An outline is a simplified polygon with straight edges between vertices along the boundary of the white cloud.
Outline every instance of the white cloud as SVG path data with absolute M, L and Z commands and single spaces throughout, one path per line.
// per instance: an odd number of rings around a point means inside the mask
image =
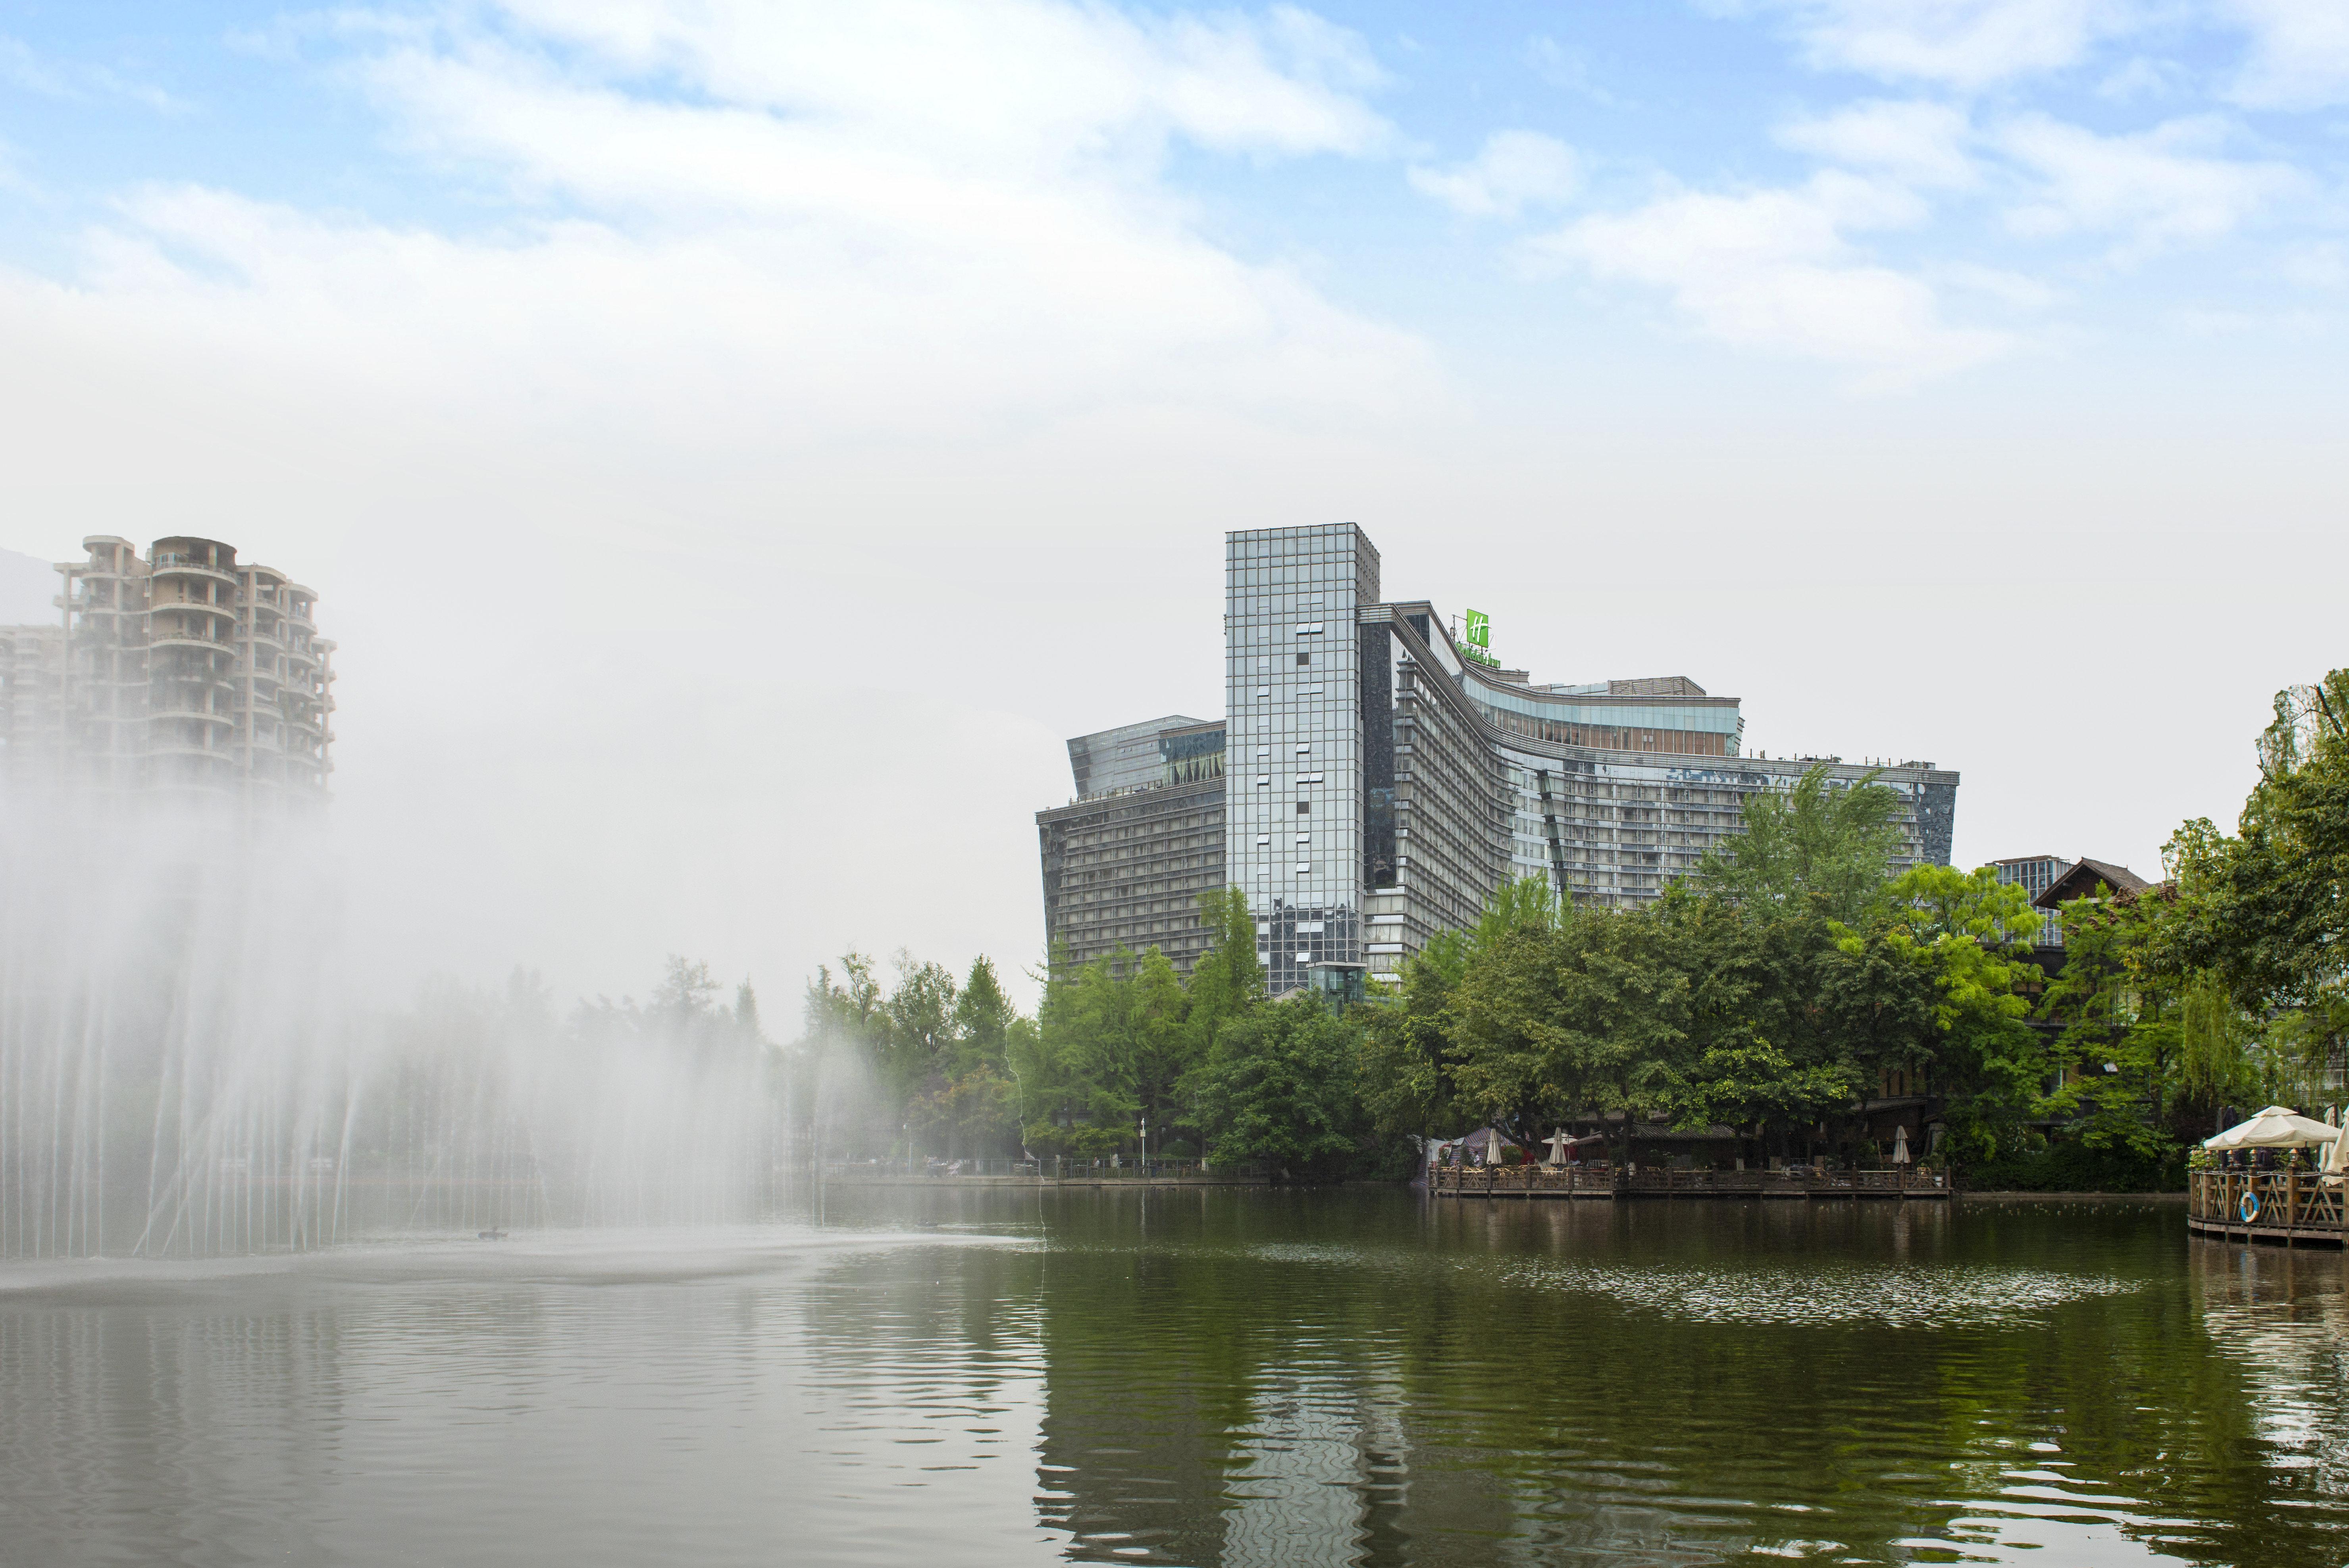
M 1387 140 L 1390 128 L 1360 97 L 1382 78 L 1359 37 L 1298 9 L 1280 6 L 1260 16 L 1180 14 L 1145 17 L 1058 0 L 878 0 L 854 6 L 719 0 L 688 5 L 640 0 L 502 0 L 501 9 L 536 36 L 579 47 L 631 73 L 671 73 L 697 94 L 728 104 L 847 127 L 971 163 L 1063 162 L 1147 149 L 1169 133 L 1215 151 L 1297 154 L 1365 151 Z
M 1965 112 L 1936 102 L 1877 100 L 1854 105 L 1829 116 L 1793 122 L 1780 128 L 1775 136 L 1782 144 L 1851 167 L 1874 170 L 1914 186 L 1961 188 L 1976 184 L 1979 175 L 1969 149 L 1972 130 Z
M 116 99 L 136 102 L 160 113 L 175 113 L 188 107 L 172 95 L 149 82 L 127 77 L 110 67 L 54 58 L 34 50 L 21 40 L 0 34 L 0 80 L 33 95 L 64 101 L 85 102 Z
M 2258 108 L 2306 109 L 2349 102 L 2349 7 L 2335 0 L 2222 0 L 2225 12 L 2249 34 L 2250 45 L 2243 68 L 2228 91 L 2233 101 Z
M 614 0 L 513 0 L 497 29 L 371 18 L 356 27 L 360 73 L 412 150 L 508 182 L 525 202 L 502 228 L 468 238 L 308 214 L 197 187 L 146 191 L 119 203 L 126 222 L 93 238 L 88 303 L 278 362 L 306 358 L 317 373 L 474 403 L 486 417 L 657 423 L 702 441 L 741 429 L 825 433 L 1058 416 L 1117 398 L 1221 408 L 1236 397 L 1266 410 L 1394 409 L 1433 389 L 1430 358 L 1413 338 L 1334 308 L 1289 267 L 1238 258 L 1205 237 L 1162 170 L 1169 139 L 1257 157 L 1368 152 L 1392 133 L 1359 94 L 1377 75 L 1356 39 L 1304 15 L 1131 17 L 1059 0 L 842 7 Z
M 2114 233 L 2126 236 L 2125 255 L 2174 244 L 2218 239 L 2236 230 L 2263 208 L 2306 187 L 2305 177 L 2283 163 L 2237 160 L 2219 155 L 2231 130 L 2224 121 L 2209 117 L 2182 118 L 2135 135 L 2106 136 L 2040 114 L 2025 114 L 2003 124 L 1994 135 L 2001 151 L 2041 182 L 2033 199 L 2008 213 L 2009 227 L 2026 235 L 2054 235 L 2084 232 Z
M 1931 266 L 1926 275 L 1933 286 L 1950 291 L 1977 295 L 2017 311 L 2043 312 L 2059 302 L 2060 293 L 2041 280 L 2008 270 L 1963 262 L 1948 262 Z
M 1673 193 L 1630 213 L 1588 216 L 1527 246 L 1529 255 L 1578 264 L 1596 277 L 1660 287 L 1702 332 L 1734 346 L 1816 358 L 1861 370 L 1866 385 L 1899 385 L 1963 369 L 2002 356 L 2015 346 L 2005 333 L 1951 326 L 1943 320 L 1930 285 L 1859 255 L 1847 236 L 1851 232 L 1908 226 L 1923 217 L 1922 205 L 1907 191 L 1830 171 L 1798 187 L 1741 194 Z
M 1515 217 L 1526 206 L 1561 203 L 1572 195 L 1580 183 L 1580 168 L 1573 150 L 1552 137 L 1524 130 L 1506 130 L 1492 134 L 1475 158 L 1447 169 L 1415 166 L 1407 171 L 1410 184 L 1421 192 L 1443 202 L 1464 215 Z
M 0 78 L 21 90 L 47 98 L 69 99 L 78 96 L 74 87 L 57 67 L 18 39 L 0 35 Z
M 2177 96 L 2188 87 L 2190 78 L 2185 67 L 2176 61 L 2137 55 L 2098 82 L 2095 90 L 2099 96 L 2121 103 Z
M 1195 634 L 1211 688 L 1213 617 L 1196 618 L 1198 530 L 1274 521 L 1260 476 L 1371 433 L 1442 423 L 1446 383 L 1420 339 L 1333 306 L 1296 266 L 1218 244 L 1166 166 L 1176 145 L 1251 159 L 1367 156 L 1392 137 L 1367 96 L 1375 69 L 1352 38 L 1299 13 L 1126 16 L 1085 2 L 807 7 L 583 0 L 576 4 L 345 20 L 297 40 L 335 82 L 362 81 L 419 164 L 407 210 L 465 203 L 461 226 L 304 211 L 217 187 L 160 184 L 118 193 L 69 280 L 0 265 L 0 410 L 14 490 L 49 536 L 5 542 L 59 556 L 81 533 L 177 526 L 216 533 L 317 587 L 345 657 L 337 818 L 355 843 L 357 919 L 396 961 L 546 962 L 570 984 L 607 986 L 664 950 L 699 952 L 784 992 L 836 942 L 995 955 L 1015 971 L 1039 941 L 1030 810 L 1067 792 L 1051 736 L 1125 720 L 1132 672 Z M 968 745 L 981 802 L 929 846 L 876 857 L 876 822 L 917 816 L 931 775 L 914 753 Z M 1068 639 L 1099 651 L 1100 689 L 1013 679 L 1065 651 Z M 1148 578 L 1090 620 L 1104 547 Z M 524 701 L 460 713 L 446 700 L 486 669 Z M 1162 471 L 1199 477 L 1178 502 L 1126 465 L 1135 450 L 1177 453 Z M 905 883 L 905 864 L 951 859 L 969 871 L 943 890 Z
M 1603 106 L 1615 106 L 1619 101 L 1615 96 L 1593 81 L 1587 62 L 1581 55 L 1566 48 L 1551 36 L 1537 34 L 1527 40 L 1523 57 L 1535 75 L 1548 86 L 1578 94 Z
M 2330 288 L 2349 286 L 2349 245 L 2336 240 L 2303 244 L 2289 249 L 2282 261 L 2281 271 L 2287 279 L 2302 286 Z
M 1974 90 L 2013 78 L 2058 70 L 2080 61 L 2099 38 L 2129 31 L 2141 18 L 2137 0 L 1746 0 L 1747 5 L 1785 16 L 1814 67 L 1854 71 L 1894 80 L 1924 80 Z M 1733 0 L 1724 8 L 1747 8 Z

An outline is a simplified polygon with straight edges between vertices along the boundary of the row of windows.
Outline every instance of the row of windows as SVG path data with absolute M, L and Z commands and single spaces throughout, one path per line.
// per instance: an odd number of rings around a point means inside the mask
M 1255 599 L 1271 597 L 1318 598 L 1321 596 L 1310 590 L 1324 585 L 1323 592 L 1340 584 L 1350 587 L 1354 574 L 1348 563 L 1314 563 L 1301 566 L 1227 568 L 1227 594 Z M 1285 595 L 1273 591 L 1284 588 L 1301 590 Z

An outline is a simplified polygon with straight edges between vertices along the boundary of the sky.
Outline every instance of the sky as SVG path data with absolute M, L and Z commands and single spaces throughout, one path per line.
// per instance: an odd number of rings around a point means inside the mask
M 339 662 L 335 822 L 350 947 L 388 997 L 429 971 L 491 980 L 527 964 L 568 994 L 644 992 L 670 952 L 705 959 L 786 1012 L 812 966 L 848 948 L 1032 971 L 1043 940 L 1033 812 L 1069 798 L 1066 736 L 1170 712 L 1219 714 L 1223 531 L 1354 520 L 1382 550 L 1387 593 L 1490 614 L 1495 653 L 1547 682 L 1679 673 L 1744 701 L 1750 750 L 1927 760 L 1961 772 L 1955 857 L 2091 856 L 2149 872 L 2181 819 L 2233 820 L 2272 692 L 2343 662 L 2349 493 L 2349 11 L 2333 0 L 1746 0 L 1457 7 L 550 0 L 302 7 L 0 2 L 0 548 L 46 562 L 93 535 L 208 534 L 314 587 Z M 0 598 L 46 595 L 23 560 L 0 557 Z

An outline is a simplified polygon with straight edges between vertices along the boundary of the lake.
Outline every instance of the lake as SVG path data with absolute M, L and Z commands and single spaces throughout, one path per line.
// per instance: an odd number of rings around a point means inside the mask
M 524 1233 L 501 1242 L 424 1236 L 301 1256 L 212 1262 L 0 1264 L 0 1559 L 38 1564 L 998 1564 L 1064 1561 L 1210 1564 L 1921 1563 L 2340 1564 L 2349 1558 L 2343 1259 L 2190 1241 L 2178 1206 L 2135 1202 L 1542 1202 L 1433 1199 L 1402 1189 L 999 1191 L 836 1188 L 769 1225 L 712 1231 Z

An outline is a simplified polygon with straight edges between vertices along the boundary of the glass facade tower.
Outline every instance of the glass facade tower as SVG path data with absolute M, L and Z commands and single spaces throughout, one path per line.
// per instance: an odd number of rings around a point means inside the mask
M 1359 527 L 1350 524 L 1234 533 L 1226 536 L 1226 873 L 1257 918 L 1269 987 L 1277 994 L 1308 982 L 1313 966 L 1359 971 L 1363 961 L 1361 877 L 1366 826 L 1360 612 L 1380 597 L 1380 556 Z
M 1483 643 L 1467 647 L 1433 604 L 1382 599 L 1380 554 L 1354 524 L 1228 533 L 1226 536 L 1226 722 L 1169 717 L 1071 742 L 1081 803 L 1040 814 L 1049 929 L 1056 950 L 1076 960 L 1155 942 L 1186 969 L 1207 944 L 1194 910 L 1200 888 L 1230 885 L 1246 894 L 1269 990 L 1278 995 L 1306 985 L 1350 994 L 1367 979 L 1389 980 L 1438 932 L 1475 923 L 1497 888 L 1537 876 L 1574 903 L 1624 907 L 1651 901 L 1743 830 L 1743 807 L 1756 793 L 1789 791 L 1816 766 L 1838 790 L 1873 782 L 1893 790 L 1901 840 L 1892 867 L 1950 861 L 1958 775 L 1928 763 L 1847 763 L 1840 757 L 1747 755 L 1739 700 L 1712 695 L 1683 675 L 1536 686 L 1526 670 L 1501 669 Z

